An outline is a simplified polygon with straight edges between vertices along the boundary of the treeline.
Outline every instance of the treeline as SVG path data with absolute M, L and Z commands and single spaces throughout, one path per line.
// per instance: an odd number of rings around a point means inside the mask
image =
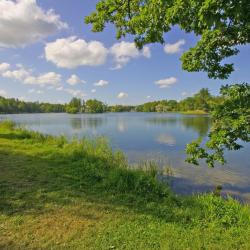
M 207 113 L 213 110 L 214 105 L 219 103 L 223 101 L 222 97 L 218 96 L 212 96 L 207 88 L 202 88 L 198 93 L 191 97 L 188 97 L 180 101 L 172 100 L 165 100 L 149 102 L 145 103 L 141 105 L 133 106 L 129 106 L 119 105 L 109 106 L 100 101 L 96 100 L 89 100 L 85 102 L 77 98 L 73 98 L 70 103 L 66 105 L 66 112 L 71 113 L 77 113 L 81 112 L 90 113 L 116 112 L 129 112 L 133 111 L 138 112 L 166 112 L 183 111 L 181 112 L 190 111 L 202 111 Z
M 116 105 L 110 106 L 100 101 L 93 99 L 85 101 L 75 97 L 67 104 L 56 104 L 33 102 L 25 102 L 14 98 L 8 99 L 0 96 L 0 113 L 45 113 L 56 112 L 79 113 L 93 113 L 116 112 L 155 112 L 194 111 L 198 111 L 209 112 L 213 110 L 213 106 L 223 101 L 221 96 L 212 96 L 206 88 L 202 88 L 198 93 L 191 97 L 188 97 L 180 101 L 172 100 L 165 100 L 149 102 L 145 103 L 141 105 L 134 106 Z
M 142 104 L 143 105 L 139 105 L 134 109 L 138 112 L 161 112 L 182 111 L 199 111 L 210 112 L 213 108 L 214 105 L 219 103 L 222 102 L 222 97 L 218 96 L 213 96 L 210 94 L 208 89 L 204 88 L 198 92 L 198 93 L 191 97 L 188 97 L 180 101 L 173 100 L 169 100 L 155 101 Z
M 130 112 L 135 110 L 135 106 L 131 106 L 119 105 L 109 106 L 102 102 L 95 99 L 91 99 L 86 101 L 76 98 L 72 98 L 68 105 L 67 103 L 65 109 L 67 113 L 95 113 L 114 112 Z
M 58 113 L 61 112 L 65 112 L 65 105 L 61 104 L 42 103 L 36 102 L 28 102 L 22 101 L 18 99 L 12 98 L 5 98 L 0 96 L 0 113 L 3 114 L 23 113 L 49 113 L 54 112 Z

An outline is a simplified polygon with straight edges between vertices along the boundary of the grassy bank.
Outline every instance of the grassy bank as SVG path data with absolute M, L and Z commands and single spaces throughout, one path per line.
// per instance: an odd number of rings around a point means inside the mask
M 145 164 L 144 170 L 131 171 L 121 151 L 113 153 L 103 137 L 92 141 L 86 140 L 69 142 L 63 137 L 56 138 L 17 128 L 10 122 L 0 123 L 0 249 L 150 249 L 250 249 L 249 237 L 250 233 L 250 212 L 248 206 L 243 206 L 231 199 L 226 201 L 212 194 L 196 196 L 185 198 L 174 195 L 168 187 L 158 182 L 156 177 L 157 173 L 151 164 Z

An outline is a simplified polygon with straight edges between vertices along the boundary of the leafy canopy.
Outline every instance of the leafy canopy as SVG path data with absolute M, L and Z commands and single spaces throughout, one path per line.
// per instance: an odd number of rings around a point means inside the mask
M 208 73 L 208 77 L 226 79 L 233 70 L 233 64 L 227 63 L 221 64 L 222 60 L 236 54 L 240 51 L 234 46 L 250 43 L 250 0 L 100 0 L 96 6 L 96 11 L 84 19 L 87 24 L 92 24 L 92 31 L 99 32 L 104 30 L 106 23 L 111 23 L 115 25 L 118 39 L 128 34 L 133 35 L 136 45 L 140 48 L 149 43 L 165 43 L 164 34 L 170 31 L 173 26 L 177 25 L 186 32 L 194 32 L 200 39 L 195 46 L 183 54 L 181 58 L 183 69 L 189 71 L 204 71 Z
M 152 43 L 165 43 L 164 34 L 170 31 L 173 26 L 177 25 L 183 30 L 188 33 L 192 32 L 200 38 L 194 47 L 185 52 L 181 58 L 183 69 L 190 72 L 197 71 L 202 71 L 207 72 L 209 78 L 227 79 L 234 69 L 233 64 L 224 61 L 229 57 L 238 54 L 239 50 L 236 46 L 250 43 L 250 0 L 100 0 L 96 6 L 96 11 L 85 18 L 85 22 L 92 25 L 92 30 L 95 32 L 103 31 L 107 23 L 111 23 L 115 25 L 118 39 L 127 35 L 132 35 L 138 48 L 142 48 L 145 44 Z M 225 97 L 225 101 L 217 106 L 212 114 L 214 124 L 209 135 L 209 140 L 206 145 L 207 149 L 200 147 L 200 141 L 194 142 L 188 145 L 186 150 L 191 156 L 186 160 L 198 165 L 198 159 L 205 158 L 209 166 L 214 166 L 214 161 L 225 162 L 223 154 L 224 149 L 235 150 L 241 147 L 237 140 L 249 142 L 249 111 L 250 105 L 249 84 L 245 83 L 222 87 L 221 94 Z
M 224 102 L 217 105 L 215 110 L 211 113 L 214 120 L 212 129 L 208 136 L 210 138 L 206 144 L 208 151 L 201 147 L 200 146 L 200 139 L 187 145 L 186 152 L 190 155 L 187 159 L 188 162 L 198 165 L 198 159 L 205 159 L 209 167 L 214 167 L 215 160 L 223 164 L 225 163 L 224 154 L 224 150 L 238 150 L 242 148 L 241 141 L 248 142 L 250 141 L 250 85 L 245 83 L 243 84 L 237 84 L 229 86 L 228 85 L 221 88 L 221 94 L 224 98 Z

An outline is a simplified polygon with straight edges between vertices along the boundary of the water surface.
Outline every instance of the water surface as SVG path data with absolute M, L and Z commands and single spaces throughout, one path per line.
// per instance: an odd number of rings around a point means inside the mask
M 85 136 L 91 137 L 102 135 L 108 137 L 113 148 L 123 150 L 131 163 L 137 163 L 143 160 L 155 160 L 159 162 L 160 167 L 167 165 L 172 167 L 174 174 L 171 183 L 174 190 L 182 194 L 188 194 L 213 190 L 216 185 L 222 185 L 225 193 L 229 193 L 244 201 L 250 201 L 250 146 L 246 144 L 244 149 L 239 151 L 226 153 L 226 158 L 229 162 L 223 166 L 216 166 L 213 170 L 203 164 L 199 167 L 193 166 L 184 162 L 186 156 L 184 151 L 186 143 L 198 138 L 206 136 L 211 124 L 210 120 L 208 116 L 193 115 L 186 115 L 171 113 L 106 113 L 104 114 L 30 114 L 8 115 L 1 115 L 0 119 L 10 119 L 30 129 L 53 135 L 65 135 L 70 138 L 74 137 L 81 138 Z

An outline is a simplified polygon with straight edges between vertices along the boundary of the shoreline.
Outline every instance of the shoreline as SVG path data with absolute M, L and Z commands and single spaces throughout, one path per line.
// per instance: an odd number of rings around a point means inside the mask
M 16 128 L 12 122 L 1 122 L 0 127 L 0 185 L 2 197 L 0 203 L 0 225 L 6 233 L 0 234 L 0 247 L 15 249 L 21 248 L 54 249 L 70 248 L 77 249 L 133 249 L 199 249 L 204 244 L 210 249 L 218 248 L 229 249 L 234 249 L 236 243 L 239 249 L 249 249 L 250 217 L 250 210 L 248 205 L 243 205 L 232 199 L 225 200 L 219 197 L 217 193 L 197 195 L 186 197 L 174 194 L 168 186 L 157 182 L 157 172 L 154 164 L 149 162 L 137 170 L 131 170 L 122 152 L 113 152 L 104 139 L 75 141 L 69 142 L 63 137 L 47 136 L 20 128 Z

